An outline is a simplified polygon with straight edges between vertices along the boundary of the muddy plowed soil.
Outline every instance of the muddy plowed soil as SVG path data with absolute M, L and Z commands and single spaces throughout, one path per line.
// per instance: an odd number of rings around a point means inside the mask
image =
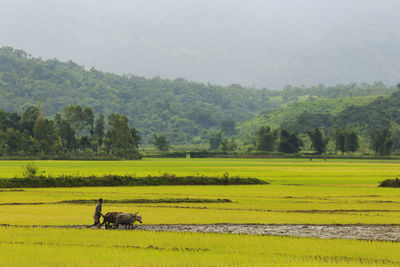
M 120 230 L 137 231 L 135 230 L 150 231 L 179 232 L 221 233 L 243 234 L 252 235 L 264 235 L 287 236 L 332 239 L 345 239 L 368 240 L 400 242 L 400 225 L 313 225 L 267 224 L 153 224 L 151 225 L 137 225 L 132 229 L 121 228 Z M 81 225 L 49 226 L 33 226 L 11 225 L 0 225 L 4 227 L 10 226 L 15 227 L 33 227 L 56 228 L 87 228 L 87 226 Z M 115 229 L 107 229 L 107 231 L 112 231 Z M 95 226 L 91 229 L 98 229 Z
M 400 242 L 400 227 L 383 225 L 270 225 L 248 224 L 213 224 L 211 225 L 138 225 L 135 229 L 139 230 L 160 231 L 189 232 L 218 233 L 248 234 L 253 235 L 267 235 L 286 236 L 307 237 L 333 239 L 347 239 L 370 240 L 393 241 Z

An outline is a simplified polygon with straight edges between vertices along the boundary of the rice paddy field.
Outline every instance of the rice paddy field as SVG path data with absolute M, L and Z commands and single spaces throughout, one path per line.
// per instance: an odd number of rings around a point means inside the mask
M 60 228 L 50 226 L 87 225 L 92 224 L 94 204 L 61 204 L 56 202 L 68 200 L 84 200 L 102 198 L 111 200 L 192 198 L 213 200 L 218 199 L 228 199 L 233 202 L 215 203 L 118 203 L 103 205 L 103 214 L 109 211 L 140 212 L 145 225 L 172 224 L 221 224 L 344 225 L 400 225 L 400 188 L 377 188 L 379 181 L 400 176 L 400 162 L 388 160 L 342 160 L 270 159 L 145 159 L 138 161 L 35 161 L 39 169 L 52 176 L 67 174 L 81 175 L 134 174 L 138 177 L 171 173 L 181 176 L 194 175 L 221 176 L 227 171 L 232 176 L 261 178 L 271 184 L 265 185 L 216 186 L 180 186 L 45 188 L 0 189 L 0 224 L 9 225 L 0 227 L 0 260 L 2 265 L 21 266 L 53 265 L 78 266 L 86 265 L 119 266 L 222 266 L 283 266 L 400 265 L 400 243 L 371 240 L 349 240 L 260 235 L 174 232 L 155 232 L 151 231 Z M 27 162 L 21 161 L 0 161 L 0 178 L 20 177 Z

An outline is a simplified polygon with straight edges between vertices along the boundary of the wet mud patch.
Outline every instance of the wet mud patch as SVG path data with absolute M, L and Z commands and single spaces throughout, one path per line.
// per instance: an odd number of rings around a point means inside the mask
M 117 230 L 111 229 L 98 228 L 94 227 L 89 229 L 102 231 L 148 231 L 171 232 L 186 232 L 209 233 L 234 234 L 260 235 L 286 236 L 311 238 L 334 239 L 351 239 L 358 240 L 381 241 L 400 242 L 400 225 L 377 225 L 361 224 L 339 225 L 323 225 L 301 224 L 155 224 L 151 225 L 137 225 L 132 229 L 124 229 L 122 228 Z M 53 228 L 88 229 L 86 225 L 43 226 L 34 226 L 12 225 L 2 224 L 0 227 L 16 227 Z
M 266 225 L 258 224 L 217 224 L 195 225 L 182 225 L 138 225 L 135 230 L 160 231 L 187 232 L 218 233 L 246 234 L 253 235 L 264 235 L 287 236 L 331 239 L 345 239 L 370 240 L 400 242 L 400 228 L 396 225 L 299 225 L 277 224 Z

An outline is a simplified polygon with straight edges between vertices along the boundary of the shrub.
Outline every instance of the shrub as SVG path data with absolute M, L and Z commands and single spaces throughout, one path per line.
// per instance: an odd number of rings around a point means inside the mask
M 400 187 L 400 179 L 396 178 L 394 179 L 387 179 L 383 181 L 379 184 L 379 187 Z
M 269 184 L 265 181 L 255 178 L 227 177 L 225 176 L 221 178 L 215 177 L 207 177 L 203 176 L 199 177 L 192 176 L 182 177 L 177 177 L 173 174 L 164 174 L 159 176 L 137 177 L 130 175 L 121 176 L 117 175 L 108 175 L 100 177 L 95 176 L 85 177 L 64 176 L 56 177 L 49 177 L 41 176 L 39 180 L 35 177 L 0 179 L 0 188 L 29 188 L 52 187 L 84 187 L 107 186 L 146 186 L 169 185 L 244 185 Z
M 23 176 L 23 177 L 28 178 L 34 178 L 38 176 L 39 174 L 42 175 L 44 174 L 44 171 L 40 172 L 39 169 L 39 167 L 33 162 L 32 162 L 28 164 L 24 167 Z

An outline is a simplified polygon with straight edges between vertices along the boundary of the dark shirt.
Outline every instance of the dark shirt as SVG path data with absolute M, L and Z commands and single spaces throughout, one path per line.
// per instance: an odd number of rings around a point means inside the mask
M 98 203 L 95 209 L 94 217 L 95 216 L 96 216 L 100 217 L 101 215 L 102 208 L 102 204 L 100 203 Z

